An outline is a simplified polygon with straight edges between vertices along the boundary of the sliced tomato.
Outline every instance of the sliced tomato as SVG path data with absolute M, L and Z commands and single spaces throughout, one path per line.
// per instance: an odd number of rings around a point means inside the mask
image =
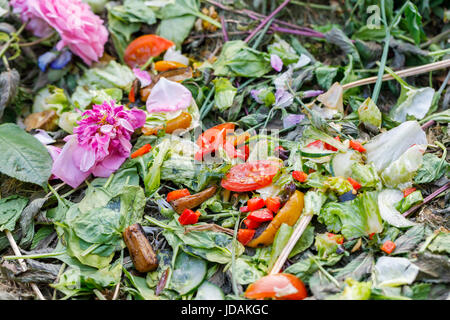
M 249 147 L 248 145 L 244 145 L 236 149 L 236 151 L 237 157 L 245 161 L 248 159 L 249 155 Z
M 239 242 L 240 242 L 244 245 L 245 245 L 251 241 L 256 231 L 252 229 L 240 229 L 239 228 L 237 237 Z
M 227 133 L 234 132 L 235 127 L 235 123 L 224 123 L 208 129 L 199 136 L 196 143 L 201 149 L 196 153 L 195 158 L 196 160 L 201 161 L 205 155 L 217 150 L 220 145 L 224 146 L 225 149 L 232 154 L 234 159 L 234 154 L 236 151 L 234 148 L 233 144 L 229 144 L 230 147 L 233 147 L 233 151 L 231 148 L 226 148 L 226 137 Z
M 265 208 L 254 211 L 252 211 L 246 218 L 257 222 L 261 222 L 272 221 L 273 219 L 273 213 L 269 209 Z
M 245 297 L 251 299 L 258 299 L 271 298 L 279 300 L 302 300 L 307 297 L 307 291 L 305 286 L 300 279 L 291 274 L 282 273 L 278 273 L 265 276 L 253 283 L 249 285 L 245 293 Z
M 264 207 L 265 203 L 264 199 L 263 199 L 259 197 L 255 197 L 250 199 L 247 201 L 247 204 L 249 211 L 254 211 L 260 209 Z
M 265 202 L 266 207 L 274 213 L 277 213 L 280 209 L 281 205 L 281 201 L 279 197 L 268 197 Z
M 226 123 L 220 124 L 208 129 L 199 136 L 196 142 L 196 144 L 202 148 L 208 147 L 217 143 L 222 145 L 225 140 L 226 134 L 234 131 L 235 127 L 235 123 L 230 123 Z
M 404 197 L 406 197 L 410 194 L 416 191 L 416 188 L 414 187 L 410 187 L 412 188 L 408 188 L 404 190 L 403 191 Z
M 180 216 L 178 220 L 180 224 L 185 225 L 194 224 L 198 222 L 199 216 L 202 214 L 198 211 L 194 212 L 193 210 L 189 209 L 185 209 L 181 215 Z
M 249 162 L 236 165 L 230 169 L 226 176 L 221 182 L 221 186 L 226 189 L 237 192 L 241 192 L 252 191 L 270 185 L 274 176 L 276 175 L 280 167 L 280 163 L 278 162 L 267 160 L 258 160 L 260 161 Z
M 321 149 L 325 149 L 325 147 L 324 143 L 320 140 L 316 140 L 312 142 L 307 145 L 306 147 L 312 147 Z
M 296 170 L 292 172 L 292 177 L 296 180 L 302 183 L 306 181 L 308 177 L 308 176 L 305 172 Z
M 362 153 L 366 151 L 366 150 L 361 143 L 355 140 L 351 140 L 349 145 L 350 147 L 351 148 Z
M 248 229 L 255 229 L 259 227 L 261 223 L 250 219 L 244 219 L 243 221 L 245 225 L 246 225 Z
M 144 65 L 150 57 L 154 57 L 158 56 L 163 52 L 175 45 L 172 41 L 166 39 L 156 35 L 150 34 L 141 36 L 132 41 L 127 47 L 124 54 L 124 60 L 127 65 L 131 68 Z
M 354 189 L 355 190 L 357 191 L 358 190 L 362 187 L 360 183 L 359 183 L 355 180 L 349 177 L 347 180 L 350 182 Z
M 167 196 L 166 200 L 169 202 L 186 196 L 190 195 L 190 193 L 188 189 L 178 189 L 180 190 L 175 190 L 168 193 Z

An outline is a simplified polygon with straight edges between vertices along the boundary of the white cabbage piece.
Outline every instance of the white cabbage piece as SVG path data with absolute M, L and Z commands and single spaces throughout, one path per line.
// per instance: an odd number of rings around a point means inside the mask
M 415 144 L 420 145 L 427 145 L 426 135 L 417 121 L 407 121 L 388 131 L 378 135 L 366 144 L 363 146 L 366 150 L 367 160 L 368 163 L 373 162 L 378 172 L 380 172 L 390 165 L 389 164 L 396 160 L 408 149 Z
M 435 92 L 435 91 L 432 87 L 419 88 L 407 87 L 403 88 L 402 86 L 402 93 L 400 97 L 397 105 L 391 110 L 390 114 L 391 118 L 398 122 L 402 122 L 406 120 L 407 116 L 413 116 L 417 119 L 423 119 L 428 112 L 431 106 Z
M 423 161 L 423 155 L 426 149 L 426 145 L 414 145 L 401 155 L 398 159 L 393 162 L 385 169 L 383 171 L 381 175 L 382 180 L 385 186 L 392 188 L 397 188 L 401 190 L 412 186 L 412 180 L 416 174 L 418 169 L 422 165 Z
M 399 228 L 410 227 L 416 225 L 415 223 L 402 216 L 402 215 L 394 206 L 402 199 L 404 195 L 400 190 L 394 189 L 385 189 L 379 193 L 378 198 L 378 204 L 380 215 L 383 220 L 387 222 L 391 225 Z

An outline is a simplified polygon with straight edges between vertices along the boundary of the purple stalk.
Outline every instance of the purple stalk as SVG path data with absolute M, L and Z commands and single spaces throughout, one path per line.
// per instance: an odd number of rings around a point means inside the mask
M 229 41 L 229 39 L 226 27 L 226 23 L 224 18 L 222 14 L 220 17 L 222 27 L 223 37 L 225 42 Z
M 441 187 L 425 198 L 423 202 L 411 208 L 404 213 L 403 214 L 404 217 L 406 217 L 415 211 L 424 204 L 428 203 L 440 194 L 445 191 L 450 187 L 450 182 L 448 182 L 448 183 Z
M 427 122 L 421 126 L 422 130 L 425 130 L 431 126 L 435 124 L 435 121 L 433 120 L 431 120 Z
M 315 30 L 309 31 L 305 31 L 307 30 L 301 31 L 303 30 L 297 30 L 286 28 L 275 26 L 270 27 L 275 31 L 292 34 L 306 36 L 311 37 L 324 38 L 324 36 L 322 33 L 314 31 Z
M 288 5 L 291 0 L 285 0 L 284 2 L 269 15 L 264 19 L 261 22 L 250 34 L 244 41 L 246 43 L 250 41 L 257 33 L 259 31 L 277 14 L 286 6 Z

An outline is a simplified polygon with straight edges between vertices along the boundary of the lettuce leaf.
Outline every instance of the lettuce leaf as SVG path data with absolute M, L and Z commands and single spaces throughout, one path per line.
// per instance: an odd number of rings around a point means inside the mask
M 377 204 L 377 192 L 365 192 L 357 196 L 354 200 L 339 203 L 333 202 L 326 204 L 322 209 L 319 215 L 319 222 L 326 224 L 328 230 L 334 232 L 341 232 L 347 240 L 375 233 L 380 233 L 383 229 L 382 222 Z
M 417 121 L 407 121 L 388 131 L 378 135 L 364 145 L 367 157 L 367 163 L 373 163 L 379 173 L 400 157 L 408 149 L 415 144 L 420 145 L 427 145 L 427 140 L 426 135 Z
M 387 168 L 382 171 L 381 177 L 385 186 L 392 188 L 398 188 L 402 190 L 412 186 L 412 181 L 418 170 L 422 164 L 423 160 L 423 154 L 425 151 L 426 146 L 414 145 L 405 152 L 396 160 L 390 164 Z

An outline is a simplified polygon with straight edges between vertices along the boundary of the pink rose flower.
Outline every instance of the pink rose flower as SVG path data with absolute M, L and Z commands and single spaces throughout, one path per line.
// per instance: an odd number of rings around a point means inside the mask
M 97 61 L 103 55 L 104 45 L 108 38 L 108 34 L 107 30 L 103 24 L 103 20 L 92 12 L 89 5 L 80 0 L 48 0 L 44 1 L 28 0 L 12 0 L 11 3 L 16 13 L 20 13 L 23 22 L 28 22 L 31 30 L 38 36 L 43 36 L 49 34 L 48 30 L 54 29 L 59 33 L 61 40 L 56 44 L 57 51 L 66 46 L 75 54 L 81 57 L 86 64 L 90 65 L 93 61 Z M 47 24 L 48 29 L 44 27 L 43 23 Z
M 77 122 L 79 126 L 74 128 L 74 134 L 65 138 L 66 143 L 57 159 L 53 163 L 52 173 L 57 177 L 65 182 L 74 188 L 80 185 L 91 173 L 95 176 L 100 177 L 108 177 L 121 166 L 124 161 L 129 157 L 132 146 L 130 142 L 131 134 L 138 128 L 144 125 L 146 118 L 145 112 L 136 108 L 129 110 L 124 110 L 123 105 L 115 106 L 114 101 L 108 102 L 105 101 L 102 105 L 94 105 L 92 110 L 88 110 L 83 113 L 83 119 Z
M 53 32 L 52 28 L 48 25 L 46 21 L 35 15 L 30 9 L 28 5 L 29 0 L 11 0 L 10 3 L 13 8 L 13 13 L 20 15 L 22 22 L 28 22 L 26 29 L 32 32 L 35 36 L 40 37 L 44 37 L 48 36 Z

